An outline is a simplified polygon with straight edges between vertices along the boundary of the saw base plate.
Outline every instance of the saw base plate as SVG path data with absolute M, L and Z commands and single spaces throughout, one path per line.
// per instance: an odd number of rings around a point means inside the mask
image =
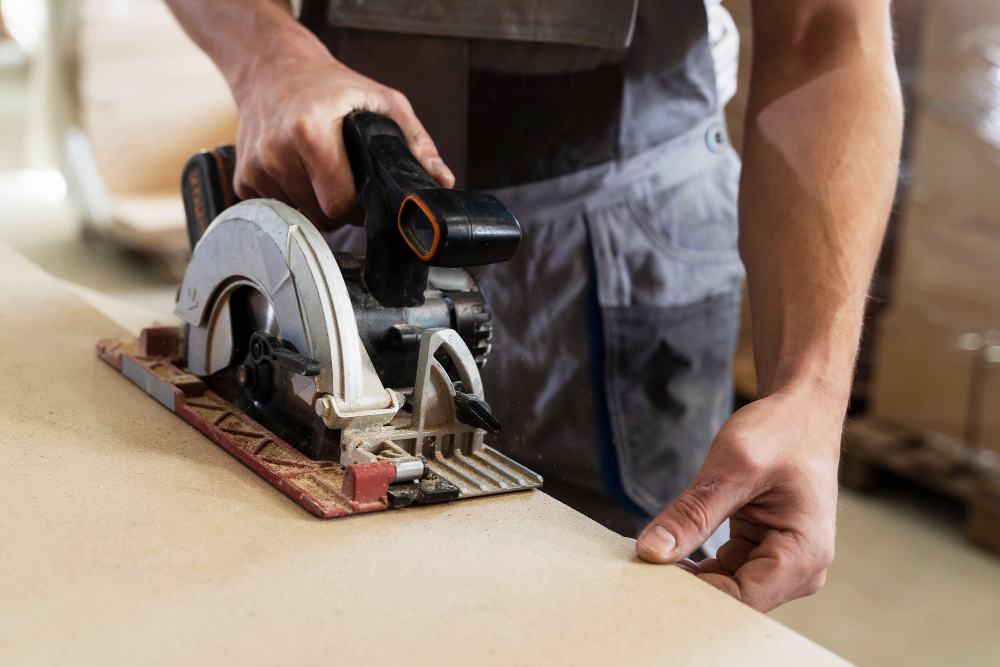
M 180 336 L 177 327 L 151 327 L 143 330 L 140 337 L 105 339 L 97 343 L 97 354 L 152 397 L 196 428 L 306 510 L 319 517 L 335 517 L 390 508 L 390 485 L 395 475 L 395 468 L 389 460 L 343 466 L 339 462 L 312 460 L 210 390 L 205 382 L 180 367 Z M 510 461 L 491 448 L 485 447 L 485 454 Z M 507 491 L 522 490 L 540 485 L 540 483 L 503 489 Z

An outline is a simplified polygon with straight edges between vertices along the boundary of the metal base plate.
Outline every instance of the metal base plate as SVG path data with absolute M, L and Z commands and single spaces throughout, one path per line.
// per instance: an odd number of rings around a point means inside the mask
M 312 460 L 209 390 L 204 382 L 176 365 L 179 360 L 179 333 L 176 327 L 152 327 L 144 330 L 140 338 L 105 339 L 96 344 L 98 355 L 163 405 L 180 416 L 309 512 L 320 517 L 333 517 L 390 508 L 389 487 L 395 474 L 392 462 L 384 461 L 344 466 L 337 462 Z M 461 498 L 541 487 L 541 477 L 490 447 L 485 447 L 474 455 L 434 456 L 430 461 L 431 472 L 459 487 Z

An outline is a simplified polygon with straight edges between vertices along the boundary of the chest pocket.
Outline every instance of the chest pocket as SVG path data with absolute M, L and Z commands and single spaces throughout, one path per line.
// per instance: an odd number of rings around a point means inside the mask
M 604 48 L 623 48 L 630 45 L 634 28 L 639 0 L 326 0 L 325 17 L 331 26 L 447 37 L 562 43 Z M 323 2 L 308 1 L 304 4 L 317 5 Z

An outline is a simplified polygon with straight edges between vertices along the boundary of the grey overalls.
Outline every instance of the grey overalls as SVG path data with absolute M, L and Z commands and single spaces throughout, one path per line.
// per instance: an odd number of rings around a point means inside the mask
M 331 0 L 320 36 L 341 62 L 405 93 L 463 187 L 493 190 L 521 221 L 524 239 L 513 261 L 480 269 L 477 277 L 493 311 L 494 349 L 483 372 L 487 397 L 505 427 L 491 443 L 546 476 L 546 490 L 618 531 L 632 535 L 682 491 L 698 470 L 715 434 L 731 410 L 730 368 L 737 327 L 742 266 L 737 253 L 737 184 L 740 162 L 728 142 L 718 100 L 703 0 Z M 357 252 L 363 236 L 350 230 L 336 234 L 336 243 Z

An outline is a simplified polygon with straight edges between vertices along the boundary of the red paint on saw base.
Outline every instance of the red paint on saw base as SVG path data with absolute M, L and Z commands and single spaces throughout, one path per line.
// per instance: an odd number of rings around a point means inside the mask
M 370 463 L 348 466 L 343 486 L 343 492 L 351 497 L 357 502 L 363 504 L 381 502 L 386 496 L 389 485 L 395 477 L 395 467 L 391 461 L 379 461 Z
M 139 338 L 110 339 L 99 341 L 96 347 L 99 356 L 121 372 L 125 357 L 138 366 L 142 381 L 156 389 L 158 398 L 173 395 L 173 411 L 309 512 L 321 517 L 333 517 L 388 508 L 387 490 L 395 475 L 395 467 L 388 461 L 352 465 L 346 468 L 337 462 L 312 460 L 209 390 L 204 382 L 175 365 L 179 360 L 179 330 L 175 327 L 152 327 L 144 330 Z

